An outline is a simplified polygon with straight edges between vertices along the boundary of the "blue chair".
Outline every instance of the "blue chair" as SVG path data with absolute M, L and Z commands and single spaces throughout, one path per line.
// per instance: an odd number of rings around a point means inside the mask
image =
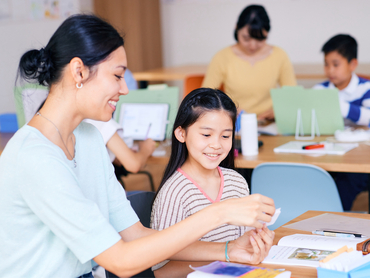
M 155 192 L 149 191 L 135 191 L 131 192 L 127 192 L 127 198 L 130 202 L 132 207 L 138 216 L 140 220 L 140 221 L 145 227 L 150 228 L 150 222 L 152 206 L 155 194 Z
M 253 171 L 251 181 L 251 192 L 264 195 L 274 199 L 276 209 L 281 207 L 281 213 L 274 225 L 268 226 L 271 230 L 275 229 L 309 210 L 331 211 L 338 212 L 343 212 L 343 209 L 336 185 L 332 177 L 324 170 L 316 166 L 308 164 L 292 163 L 264 163 L 257 166 Z
M 150 222 L 152 205 L 155 194 L 155 192 L 147 191 L 137 191 L 127 194 L 127 198 L 131 203 L 131 205 L 138 216 L 142 224 L 146 227 L 150 228 Z M 140 273 L 131 277 L 141 278 L 148 277 L 155 277 L 153 271 L 149 268 Z M 116 275 L 106 270 L 106 278 L 119 278 Z

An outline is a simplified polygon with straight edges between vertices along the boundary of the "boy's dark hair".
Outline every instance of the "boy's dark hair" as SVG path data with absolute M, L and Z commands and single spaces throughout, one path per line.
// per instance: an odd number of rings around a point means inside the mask
M 234 32 L 234 37 L 236 41 L 238 41 L 237 32 L 241 29 L 248 25 L 248 30 L 250 37 L 261 41 L 266 39 L 266 37 L 263 33 L 263 29 L 268 32 L 270 31 L 270 21 L 267 13 L 263 6 L 259 5 L 249 5 L 243 10 L 239 16 L 236 28 Z
M 208 88 L 201 88 L 194 90 L 185 97 L 181 103 L 173 126 L 172 137 L 171 156 L 160 185 L 157 191 L 156 196 L 164 184 L 180 166 L 181 167 L 188 157 L 188 151 L 185 143 L 179 142 L 175 136 L 174 131 L 179 127 L 185 130 L 196 122 L 205 112 L 218 111 L 224 110 L 229 114 L 233 124 L 232 142 L 232 146 L 230 151 L 226 158 L 220 163 L 220 166 L 228 168 L 234 169 L 234 149 L 235 129 L 235 125 L 237 114 L 237 109 L 233 101 L 226 94 L 219 90 Z
M 355 39 L 349 35 L 343 34 L 338 34 L 327 41 L 323 46 L 321 50 L 326 55 L 331 52 L 336 51 L 350 62 L 353 59 L 357 59 L 357 43 Z

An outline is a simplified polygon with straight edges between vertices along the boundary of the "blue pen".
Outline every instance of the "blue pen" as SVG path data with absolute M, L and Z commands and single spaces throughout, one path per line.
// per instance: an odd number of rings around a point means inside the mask
M 315 230 L 317 231 L 312 231 L 312 234 L 316 234 L 326 236 L 338 237 L 351 238 L 355 238 L 355 235 L 354 234 L 350 234 L 334 232 L 325 231 L 321 231 Z

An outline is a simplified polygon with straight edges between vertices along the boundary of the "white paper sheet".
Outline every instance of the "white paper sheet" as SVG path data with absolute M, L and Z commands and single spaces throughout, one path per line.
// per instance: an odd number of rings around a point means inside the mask
M 283 226 L 286 228 L 301 230 L 311 232 L 315 230 L 322 230 L 339 231 L 349 233 L 358 233 L 363 235 L 367 238 L 370 238 L 370 220 L 363 219 L 345 216 L 328 213 L 324 213 L 324 214 L 307 219 L 288 225 Z

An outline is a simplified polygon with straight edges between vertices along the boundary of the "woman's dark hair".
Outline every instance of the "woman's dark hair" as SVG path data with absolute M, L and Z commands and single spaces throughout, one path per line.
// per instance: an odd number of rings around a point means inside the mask
M 185 130 L 196 122 L 200 116 L 207 112 L 216 111 L 225 111 L 229 114 L 233 124 L 232 142 L 232 146 L 230 151 L 226 158 L 220 163 L 220 166 L 228 168 L 234 169 L 234 149 L 235 125 L 237 114 L 237 109 L 234 103 L 226 94 L 219 90 L 208 88 L 200 88 L 195 90 L 194 90 L 184 98 L 180 105 L 174 124 L 172 134 L 172 138 L 171 155 L 162 180 L 156 194 L 157 195 L 163 185 L 179 167 L 181 167 L 188 157 L 188 151 L 185 143 L 179 142 L 175 136 L 174 131 L 179 127 Z
M 81 14 L 74 15 L 66 19 L 56 31 L 51 38 L 45 48 L 30 50 L 21 57 L 18 70 L 20 76 L 28 82 L 37 81 L 40 85 L 49 86 L 59 81 L 61 77 L 64 67 L 75 57 L 79 57 L 87 67 L 91 68 L 103 61 L 115 50 L 119 47 L 124 45 L 124 41 L 121 35 L 108 23 L 94 15 L 88 15 Z
M 263 6 L 259 5 L 250 5 L 245 8 L 241 13 L 238 19 L 237 25 L 234 33 L 234 37 L 237 42 L 239 37 L 237 35 L 238 31 L 248 25 L 248 30 L 250 37 L 259 40 L 264 40 L 268 37 L 263 33 L 264 30 L 268 32 L 270 31 L 270 20 L 266 11 Z

